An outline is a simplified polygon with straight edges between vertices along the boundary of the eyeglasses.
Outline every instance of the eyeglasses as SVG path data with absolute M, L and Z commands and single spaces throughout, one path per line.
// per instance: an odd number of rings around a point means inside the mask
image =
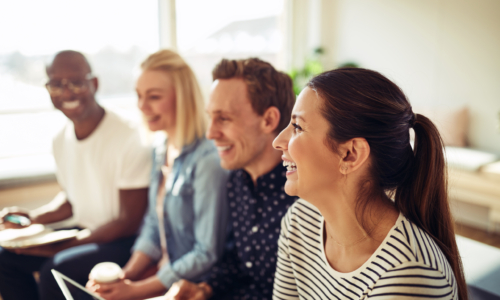
M 73 94 L 79 94 L 86 91 L 88 87 L 86 83 L 95 77 L 90 73 L 86 75 L 84 80 L 78 80 L 72 81 L 65 78 L 59 81 L 50 81 L 45 84 L 46 87 L 51 96 L 60 96 L 63 92 L 65 87 L 69 89 Z

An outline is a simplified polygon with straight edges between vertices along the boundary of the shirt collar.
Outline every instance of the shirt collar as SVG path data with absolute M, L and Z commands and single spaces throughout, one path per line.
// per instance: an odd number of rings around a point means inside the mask
M 276 192 L 276 187 L 272 188 L 270 187 L 269 182 L 274 182 L 274 186 L 278 185 L 280 189 L 283 189 L 286 182 L 286 167 L 283 166 L 282 162 L 280 162 L 268 173 L 264 174 L 257 178 L 257 186 L 255 187 L 253 186 L 253 182 L 251 178 L 250 174 L 243 169 L 238 169 L 240 170 L 235 171 L 235 175 L 242 178 L 245 182 L 248 185 L 259 191 L 265 191 L 271 189 Z
M 189 143 L 191 144 L 184 145 L 179 155 L 176 159 L 194 151 L 195 150 L 197 145 L 202 142 L 205 138 L 206 137 L 196 138 L 193 142 Z M 166 147 L 168 140 L 169 139 L 165 137 L 163 142 L 159 143 L 160 144 L 156 147 L 156 151 L 157 161 L 161 161 L 163 165 L 165 162 L 165 156 L 167 147 Z

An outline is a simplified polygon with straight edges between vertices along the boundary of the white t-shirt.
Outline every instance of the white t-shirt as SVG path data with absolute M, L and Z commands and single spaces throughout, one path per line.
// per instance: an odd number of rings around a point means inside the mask
M 119 189 L 135 189 L 148 187 L 151 167 L 151 150 L 142 140 L 138 128 L 110 110 L 106 110 L 104 117 L 91 135 L 82 140 L 77 140 L 73 124 L 70 120 L 55 137 L 53 143 L 53 152 L 57 168 L 57 179 L 72 206 L 73 216 L 78 225 L 93 230 L 117 218 L 119 214 Z

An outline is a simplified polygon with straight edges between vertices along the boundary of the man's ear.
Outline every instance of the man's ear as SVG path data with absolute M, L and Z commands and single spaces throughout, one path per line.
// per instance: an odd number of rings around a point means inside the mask
M 341 157 L 339 168 L 341 173 L 346 175 L 358 169 L 363 166 L 368 159 L 370 154 L 370 147 L 366 139 L 362 138 L 354 138 L 339 146 L 340 153 Z
M 264 133 L 270 133 L 275 132 L 280 120 L 281 114 L 277 107 L 271 106 L 263 113 L 262 118 L 263 116 L 262 127 Z
M 90 79 L 91 86 L 93 87 L 93 90 L 90 90 L 95 94 L 97 92 L 99 85 L 99 81 L 97 77 L 92 77 L 94 78 Z

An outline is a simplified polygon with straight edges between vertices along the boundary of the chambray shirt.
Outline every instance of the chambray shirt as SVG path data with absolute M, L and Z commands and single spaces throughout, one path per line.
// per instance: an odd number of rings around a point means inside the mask
M 257 179 L 255 186 L 250 176 L 245 170 L 238 170 L 231 172 L 230 178 L 227 184 L 228 190 L 229 213 L 228 228 L 228 238 L 225 251 L 219 262 L 213 267 L 211 272 L 206 279 L 208 283 L 213 289 L 215 299 L 254 299 L 263 300 L 272 298 L 273 283 L 277 259 L 277 242 L 280 234 L 281 220 L 289 208 L 295 201 L 297 197 L 288 196 L 284 191 L 284 185 L 286 181 L 286 168 L 280 163 L 273 170 Z
M 156 274 L 167 289 L 175 282 L 181 279 L 197 281 L 208 271 L 221 255 L 224 246 L 227 216 L 226 185 L 229 173 L 221 168 L 217 151 L 213 143 L 205 138 L 201 138 L 188 145 L 184 146 L 180 154 L 174 161 L 171 174 L 167 177 L 164 207 L 164 225 L 170 262 L 163 265 Z M 153 156 L 152 180 L 149 190 L 149 205 L 140 234 L 133 247 L 133 251 L 141 251 L 155 261 L 159 261 L 162 256 L 158 225 L 159 225 L 156 208 L 156 203 L 158 188 L 161 183 L 161 166 L 165 163 L 166 143 L 162 142 L 160 146 L 154 147 Z

